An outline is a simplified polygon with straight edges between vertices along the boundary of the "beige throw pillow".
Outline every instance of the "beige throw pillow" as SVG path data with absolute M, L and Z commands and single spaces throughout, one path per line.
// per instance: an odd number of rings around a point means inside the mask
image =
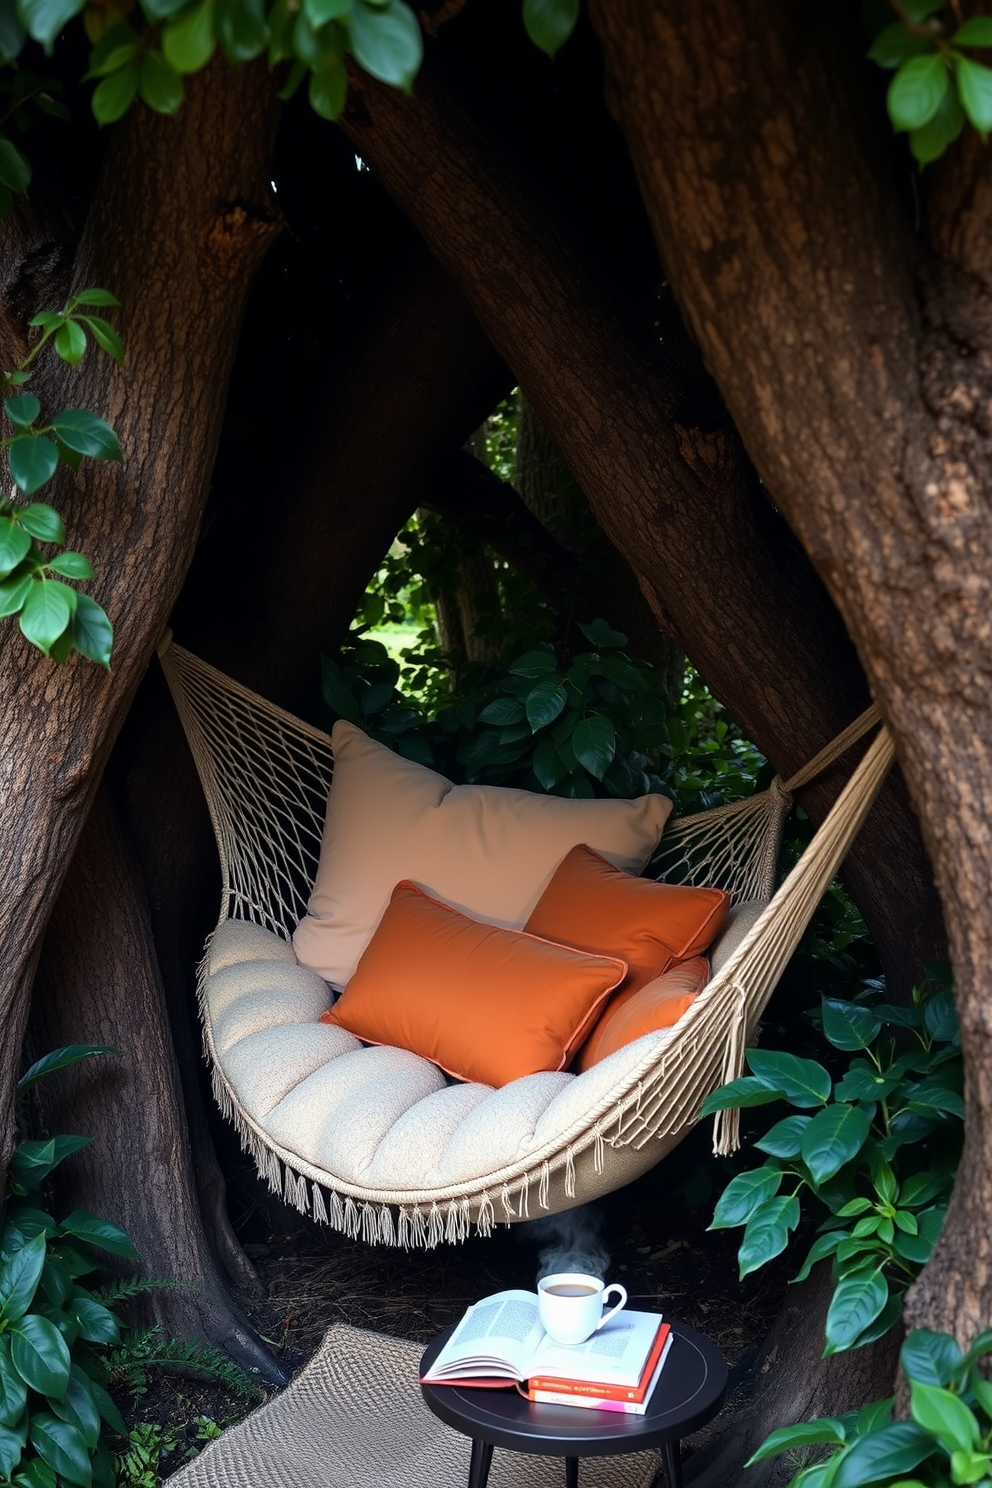
M 576 844 L 585 843 L 618 867 L 634 874 L 642 870 L 656 847 L 673 803 L 657 793 L 632 800 L 569 800 L 508 788 L 478 785 L 457 786 L 438 773 L 403 758 L 343 720 L 333 728 L 334 767 L 317 876 L 306 915 L 293 936 L 297 959 L 340 989 L 349 981 L 383 914 L 396 884 L 406 878 L 459 911 L 507 928 L 521 930 L 562 859 Z

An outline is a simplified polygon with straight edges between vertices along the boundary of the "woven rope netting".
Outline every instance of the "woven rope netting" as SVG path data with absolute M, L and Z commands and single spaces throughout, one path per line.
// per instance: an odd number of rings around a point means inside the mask
M 554 1145 L 453 1190 L 397 1195 L 368 1193 L 313 1168 L 275 1144 L 239 1106 L 235 1092 L 215 1062 L 215 1087 L 222 1104 L 241 1129 L 264 1172 L 266 1161 L 285 1166 L 284 1189 L 294 1202 L 303 1177 L 346 1195 L 346 1204 L 394 1205 L 419 1224 L 421 1207 L 447 1203 L 458 1212 L 459 1239 L 471 1204 L 488 1205 L 490 1191 L 500 1195 L 506 1211 L 515 1192 L 523 1211 L 531 1182 L 546 1193 L 550 1173 L 571 1168 L 578 1154 L 592 1147 L 599 1173 L 608 1147 L 640 1146 L 661 1137 L 659 1156 L 673 1144 L 675 1134 L 694 1124 L 708 1091 L 741 1073 L 747 1042 L 782 971 L 880 788 L 893 756 L 892 739 L 882 727 L 797 864 L 776 891 L 775 874 L 783 824 L 795 790 L 836 760 L 880 720 L 873 707 L 791 778 L 749 799 L 670 821 L 649 872 L 655 877 L 724 887 L 734 902 L 759 901 L 766 906 L 734 952 L 693 1003 L 660 1053 L 646 1056 L 572 1128 L 559 1134 Z M 317 866 L 332 763 L 329 737 L 262 699 L 177 646 L 165 644 L 159 653 L 200 774 L 217 837 L 223 880 L 220 918 L 254 920 L 288 939 L 304 913 Z M 718 1151 L 730 1151 L 737 1142 L 737 1112 L 719 1113 L 714 1140 Z

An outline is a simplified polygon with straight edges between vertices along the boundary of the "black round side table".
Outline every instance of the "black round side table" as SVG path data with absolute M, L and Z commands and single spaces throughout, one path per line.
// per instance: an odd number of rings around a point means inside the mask
M 673 1334 L 672 1346 L 646 1413 L 641 1416 L 575 1407 L 531 1403 L 512 1389 L 487 1389 L 421 1384 L 422 1395 L 429 1409 L 444 1422 L 473 1440 L 468 1488 L 486 1488 L 493 1447 L 565 1458 L 566 1488 L 578 1488 L 578 1459 L 585 1456 L 616 1455 L 655 1447 L 661 1451 L 666 1488 L 682 1488 L 680 1440 L 713 1418 L 726 1398 L 727 1366 L 715 1344 L 687 1325 L 670 1320 Z M 453 1330 L 448 1328 L 431 1341 L 421 1360 L 421 1375 L 429 1369 Z

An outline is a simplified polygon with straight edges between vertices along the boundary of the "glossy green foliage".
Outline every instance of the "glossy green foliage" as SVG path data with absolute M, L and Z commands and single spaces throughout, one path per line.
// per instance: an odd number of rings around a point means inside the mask
M 992 1387 L 979 1365 L 992 1351 L 992 1329 L 980 1333 L 965 1353 L 950 1335 L 917 1328 L 907 1336 L 899 1360 L 910 1387 L 910 1421 L 892 1421 L 893 1399 L 875 1401 L 857 1413 L 801 1423 L 772 1432 L 750 1460 L 754 1464 L 785 1452 L 815 1446 L 828 1449 L 817 1462 L 804 1468 L 792 1479 L 789 1488 L 855 1488 L 876 1484 L 881 1488 L 944 1488 L 968 1484 L 992 1488 Z
M 884 22 L 875 32 L 868 56 L 881 67 L 894 72 L 887 93 L 888 114 L 896 131 L 907 133 L 911 152 L 922 167 L 941 157 L 969 122 L 985 141 L 992 130 L 992 68 L 988 65 L 992 51 L 992 15 L 973 16 L 959 26 L 945 0 L 902 0 L 886 12 L 873 6 L 870 13 Z
M 97 310 L 118 306 L 116 298 L 104 289 L 80 290 L 61 311 L 39 313 L 30 323 L 39 332 L 29 354 L 13 372 L 0 374 L 4 421 L 0 429 L 0 447 L 6 450 L 10 474 L 20 496 L 0 494 L 0 619 L 15 616 L 26 639 L 55 661 L 65 661 L 74 650 L 109 669 L 113 640 L 112 624 L 95 599 L 64 581 L 85 582 L 96 576 L 86 555 L 64 547 L 66 535 L 59 512 L 43 502 L 28 500 L 53 478 L 61 465 L 75 471 L 84 457 L 119 462 L 123 458 L 116 433 L 99 415 L 82 408 L 66 408 L 46 418 L 39 398 L 26 390 L 40 353 L 49 345 L 68 364 L 75 367 L 86 353 L 90 339 L 119 363 L 124 359 L 118 332 Z
M 734 1107 L 784 1103 L 797 1109 L 777 1121 L 755 1145 L 768 1156 L 762 1167 L 736 1176 L 719 1199 L 711 1228 L 745 1226 L 738 1259 L 742 1278 L 783 1251 L 800 1218 L 799 1197 L 806 1192 L 828 1210 L 795 1281 L 805 1280 L 816 1261 L 830 1257 L 836 1286 L 827 1316 L 825 1355 L 862 1346 L 887 1332 L 900 1317 L 902 1294 L 929 1258 L 946 1212 L 960 1149 L 964 1113 L 959 1039 L 949 987 L 937 980 L 908 1007 L 885 1005 L 877 988 L 852 1001 L 824 997 L 819 1021 L 826 1044 L 825 1063 L 783 1052 L 753 1049 L 746 1054 L 750 1074 L 718 1089 L 703 1104 L 702 1115 Z

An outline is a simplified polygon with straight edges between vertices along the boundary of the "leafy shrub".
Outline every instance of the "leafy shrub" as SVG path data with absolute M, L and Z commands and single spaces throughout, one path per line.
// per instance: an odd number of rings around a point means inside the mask
M 917 991 L 912 1007 L 889 1006 L 871 987 L 855 1000 L 823 999 L 821 1017 L 822 1034 L 833 1049 L 853 1056 L 838 1079 L 821 1062 L 785 1052 L 752 1048 L 746 1056 L 750 1073 L 718 1089 L 703 1104 L 703 1113 L 783 1101 L 798 1111 L 778 1121 L 755 1145 L 768 1156 L 763 1166 L 734 1177 L 718 1201 L 711 1228 L 744 1226 L 738 1261 L 742 1278 L 783 1251 L 800 1220 L 800 1194 L 807 1191 L 828 1210 L 795 1281 L 805 1280 L 816 1261 L 831 1257 L 836 1286 L 827 1316 L 825 1355 L 865 1345 L 886 1333 L 900 1317 L 903 1293 L 929 1258 L 943 1222 L 960 1151 L 963 1118 L 962 1069 L 957 1024 L 949 988 L 941 986 L 930 995 Z
M 980 1370 L 980 1361 L 992 1352 L 992 1329 L 979 1334 L 965 1354 L 951 1335 L 919 1328 L 908 1335 L 899 1360 L 910 1385 L 910 1421 L 892 1422 L 893 1397 L 873 1403 L 856 1413 L 806 1422 L 773 1431 L 747 1465 L 802 1448 L 831 1447 L 827 1458 L 805 1468 L 791 1480 L 790 1488 L 855 1488 L 875 1484 L 899 1488 L 951 1488 L 952 1484 L 992 1485 L 992 1386 Z

